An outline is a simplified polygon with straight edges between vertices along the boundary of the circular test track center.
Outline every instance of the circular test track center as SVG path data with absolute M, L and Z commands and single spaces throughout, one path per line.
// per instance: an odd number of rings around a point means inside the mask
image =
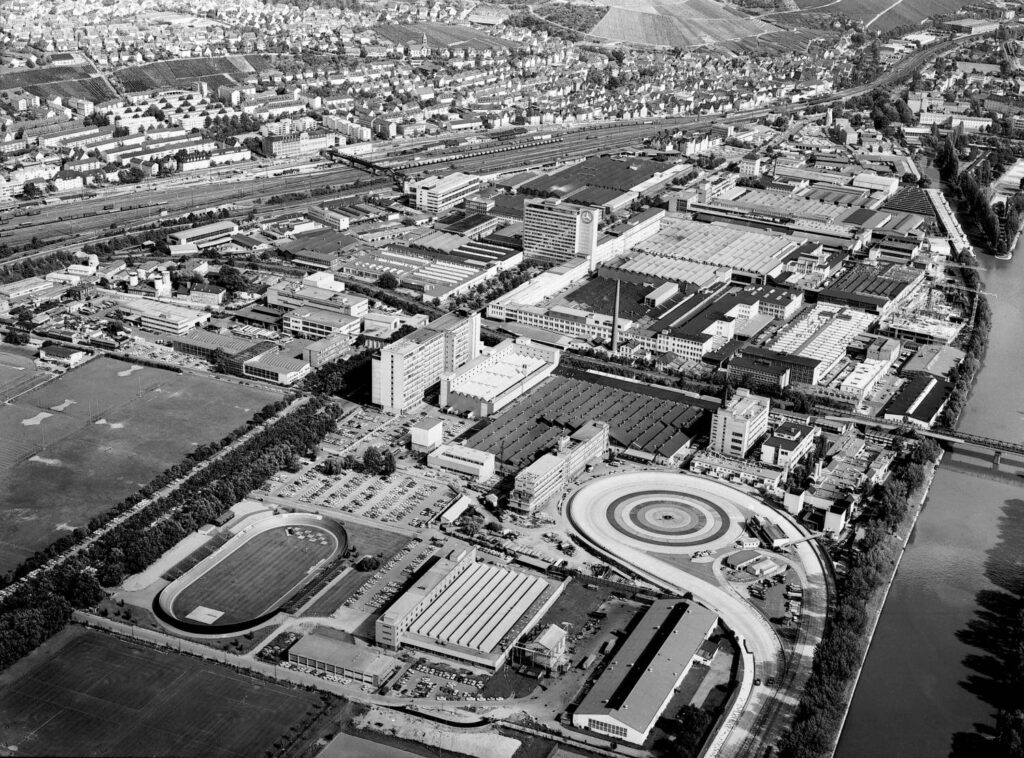
M 624 544 L 644 552 L 667 554 L 691 554 L 705 550 L 718 550 L 732 545 L 742 534 L 745 517 L 735 503 L 743 494 L 712 482 L 684 474 L 654 471 L 613 474 L 598 478 L 584 485 L 572 495 L 568 507 L 571 520 L 593 539 L 608 544 Z

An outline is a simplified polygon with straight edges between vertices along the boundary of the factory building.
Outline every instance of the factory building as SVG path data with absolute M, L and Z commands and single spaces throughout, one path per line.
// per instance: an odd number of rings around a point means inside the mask
M 527 339 L 521 338 L 515 340 L 509 339 L 489 349 L 454 372 L 442 376 L 440 388 L 440 406 L 461 413 L 468 413 L 480 418 L 494 414 L 550 376 L 558 364 L 561 351 L 555 348 L 533 343 Z
M 713 612 L 695 604 L 672 600 L 662 600 L 656 602 L 647 610 L 613 659 L 572 715 L 572 726 L 594 732 L 608 738 L 638 746 L 643 745 L 717 624 L 717 617 Z
M 413 585 L 399 596 L 376 621 L 375 638 L 378 645 L 394 650 L 409 646 L 438 655 L 493 669 L 501 666 L 511 648 L 526 634 L 560 594 L 563 585 L 550 582 L 542 577 L 502 566 L 478 562 L 476 547 L 449 547 L 415 579 Z

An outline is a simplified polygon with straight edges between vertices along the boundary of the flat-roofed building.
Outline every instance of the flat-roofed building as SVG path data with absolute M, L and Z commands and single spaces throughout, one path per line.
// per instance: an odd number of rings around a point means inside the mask
M 313 341 L 303 348 L 302 357 L 315 369 L 347 355 L 352 345 L 351 335 L 344 333 L 343 333 Z
M 382 653 L 379 649 L 355 645 L 315 631 L 304 636 L 288 650 L 288 659 L 290 663 L 357 681 L 379 689 L 402 665 L 400 660 Z
M 776 352 L 820 360 L 824 375 L 832 370 L 845 355 L 852 342 L 870 329 L 877 319 L 872 314 L 842 306 L 820 303 L 808 308 L 788 325 L 781 330 L 770 346 Z
M 736 458 L 743 458 L 751 448 L 766 433 L 770 408 L 770 399 L 750 393 L 748 389 L 742 388 L 737 390 L 729 402 L 715 413 L 711 425 L 710 448 L 719 454 Z
M 316 340 L 346 335 L 353 338 L 360 332 L 361 318 L 315 307 L 303 307 L 285 313 L 283 319 L 283 328 L 294 335 Z
M 372 401 L 390 413 L 403 413 L 422 401 L 425 391 L 440 381 L 442 376 L 463 366 L 480 354 L 480 314 L 476 313 L 463 318 L 455 314 L 447 314 L 382 349 L 372 362 Z
M 646 610 L 617 653 L 572 715 L 573 726 L 600 734 L 605 737 L 639 746 L 643 745 L 717 623 L 717 616 L 711 611 L 695 604 L 676 600 L 658 600 Z
M 428 466 L 474 478 L 478 481 L 485 481 L 493 476 L 495 471 L 495 456 L 491 453 L 456 444 L 445 444 L 438 447 L 429 453 L 427 459 Z
M 152 331 L 182 335 L 210 320 L 210 313 L 163 302 L 157 302 L 150 300 L 139 299 L 121 303 L 117 308 L 128 317 L 137 319 L 142 328 Z
M 762 443 L 761 452 L 761 462 L 769 465 L 787 469 L 803 458 L 813 448 L 816 437 L 816 427 L 785 421 Z
M 169 235 L 169 244 L 178 245 L 191 244 L 202 250 L 228 243 L 238 231 L 238 225 L 231 221 L 220 221 L 214 223 L 175 232 Z
M 533 343 L 526 338 L 504 340 L 454 372 L 441 376 L 440 401 L 441 408 L 450 408 L 458 412 L 470 413 L 480 418 L 496 413 L 548 377 L 558 365 L 561 350 L 555 348 Z
M 728 268 L 734 281 L 745 283 L 765 283 L 768 278 L 777 276 L 784 270 L 786 257 L 804 242 L 785 235 L 765 232 L 754 228 L 696 221 L 679 214 L 668 214 L 661 222 L 661 231 L 633 247 L 635 251 L 666 259 L 701 264 L 714 270 Z M 701 269 L 693 275 L 708 276 L 711 272 Z M 679 281 L 681 274 L 664 277 Z M 646 258 L 645 271 L 652 267 L 650 260 Z
M 266 352 L 243 363 L 243 372 L 244 376 L 274 383 L 279 385 L 288 386 L 292 385 L 308 375 L 312 370 L 308 361 L 288 355 L 283 352 Z
M 414 197 L 415 208 L 435 215 L 454 208 L 476 192 L 482 183 L 479 177 L 459 172 L 455 172 L 444 176 L 433 176 L 407 183 L 406 191 Z
M 558 263 L 563 263 L 573 258 L 582 257 L 594 264 L 601 213 L 601 209 L 550 199 L 532 199 L 527 201 L 524 207 L 523 248 L 525 258 Z
M 410 426 L 410 442 L 412 451 L 423 453 L 429 453 L 438 448 L 443 442 L 443 421 L 439 418 L 426 417 L 416 422 Z
M 603 422 L 589 421 L 571 434 L 557 439 L 554 451 L 543 455 L 516 475 L 514 489 L 510 496 L 509 506 L 526 513 L 532 513 L 540 509 L 557 497 L 570 482 L 581 473 L 589 462 L 603 457 L 609 446 L 609 425 Z

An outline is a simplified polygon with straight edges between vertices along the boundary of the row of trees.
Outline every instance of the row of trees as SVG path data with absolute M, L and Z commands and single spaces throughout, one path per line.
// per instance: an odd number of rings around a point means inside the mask
M 811 674 L 806 684 L 791 728 L 779 744 L 779 755 L 783 758 L 822 758 L 829 755 L 848 703 L 849 687 L 861 665 L 866 644 L 865 635 L 869 622 L 867 607 L 890 574 L 900 547 L 892 531 L 907 517 L 909 495 L 925 482 L 925 464 L 938 458 L 940 450 L 934 442 L 925 439 L 908 446 L 901 452 L 888 481 L 875 491 L 872 505 L 867 512 L 867 527 L 859 548 L 853 552 L 848 573 L 838 584 L 838 602 L 815 653 Z
M 0 268 L 0 284 L 6 284 L 37 276 L 42 276 L 65 267 L 74 261 L 74 253 L 70 251 L 60 251 L 38 258 L 25 260 Z M 0 248 L 0 255 L 5 254 L 4 250 Z
M 977 271 L 972 268 L 961 269 L 963 281 L 966 288 L 972 292 L 962 294 L 964 308 L 972 306 L 971 298 L 976 298 L 974 325 L 964 345 L 965 359 L 949 374 L 953 387 L 939 421 L 939 426 L 950 429 L 954 428 L 968 397 L 987 350 L 991 321 L 991 311 L 986 298 L 980 292 L 980 279 Z M 967 264 L 970 258 L 959 253 L 956 257 L 957 262 Z

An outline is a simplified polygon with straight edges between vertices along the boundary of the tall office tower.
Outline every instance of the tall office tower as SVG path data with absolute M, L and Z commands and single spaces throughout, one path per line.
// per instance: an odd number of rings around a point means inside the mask
M 592 260 L 596 251 L 601 210 L 553 199 L 531 199 L 526 202 L 524 208 L 524 232 L 523 236 L 524 254 L 527 259 L 545 260 L 560 263 L 574 257 L 582 257 Z
M 729 403 L 717 410 L 713 418 L 710 439 L 710 446 L 713 451 L 726 456 L 736 458 L 743 458 L 754 444 L 766 433 L 770 407 L 770 399 L 752 394 L 746 388 L 737 389 Z
M 381 406 L 384 411 L 397 414 L 404 412 L 421 402 L 426 389 L 439 382 L 443 374 L 456 370 L 480 354 L 480 314 L 476 313 L 464 318 L 454 314 L 447 314 L 384 348 L 372 361 L 372 402 Z

